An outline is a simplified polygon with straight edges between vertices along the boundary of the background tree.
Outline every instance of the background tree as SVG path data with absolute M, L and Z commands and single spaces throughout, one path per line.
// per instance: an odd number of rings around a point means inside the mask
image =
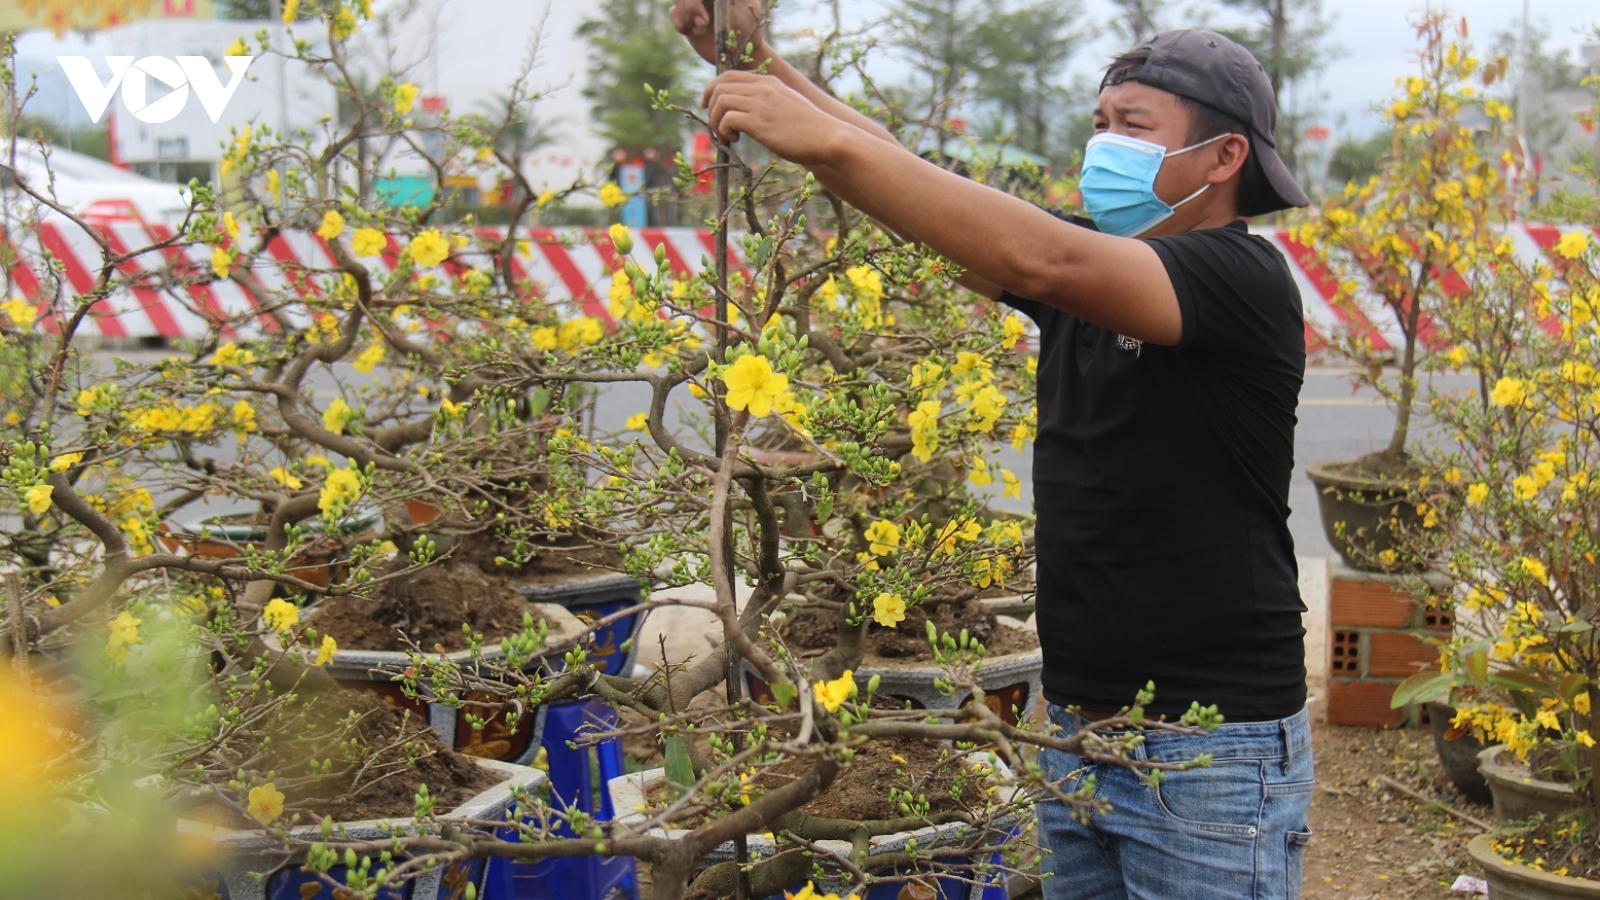
M 1111 0 L 1117 12 L 1110 21 L 1110 27 L 1130 47 L 1164 29 L 1163 11 L 1170 0 Z
M 1043 156 L 1061 156 L 1069 118 L 1074 114 L 1073 91 L 1060 80 L 1078 51 L 1095 33 L 1090 26 L 1076 26 L 1083 17 L 1083 5 L 1075 0 L 1059 3 L 1035 1 L 1015 8 L 1003 7 L 974 30 L 974 55 L 981 64 L 976 70 L 974 99 L 990 108 L 1002 130 L 1013 135 L 1018 146 Z
M 1343 51 L 1326 40 L 1334 19 L 1324 14 L 1321 0 L 1221 0 L 1223 6 L 1241 11 L 1254 19 L 1253 24 L 1242 27 L 1219 29 L 1251 50 L 1266 69 L 1279 103 L 1278 149 L 1297 178 L 1304 181 L 1306 175 L 1300 149 L 1301 128 L 1313 112 L 1303 102 L 1299 88 L 1307 77 L 1321 70 Z
M 1340 140 L 1331 153 L 1325 179 L 1331 188 L 1339 189 L 1349 182 L 1363 183 L 1370 177 L 1378 172 L 1384 155 L 1393 148 L 1394 138 L 1392 131 L 1385 129 L 1365 138 L 1346 137 Z
M 994 13 L 993 4 L 975 0 L 897 0 L 891 11 L 891 20 L 899 26 L 889 43 L 901 51 L 916 73 L 909 93 L 914 108 L 928 110 L 926 125 L 940 142 L 951 132 L 949 121 L 961 107 L 961 97 L 971 86 L 968 76 L 983 60 L 981 32 Z
M 653 0 L 603 0 L 594 17 L 584 20 L 576 33 L 591 44 L 589 82 L 583 93 L 592 103 L 594 126 L 610 145 L 629 159 L 640 158 L 645 162 L 645 188 L 664 189 L 671 186 L 671 162 L 682 147 L 685 135 L 685 119 L 655 105 L 645 90 L 645 84 L 678 102 L 693 105 L 686 74 L 694 54 L 667 22 L 667 5 Z M 653 223 L 659 215 L 653 208 L 650 217 Z

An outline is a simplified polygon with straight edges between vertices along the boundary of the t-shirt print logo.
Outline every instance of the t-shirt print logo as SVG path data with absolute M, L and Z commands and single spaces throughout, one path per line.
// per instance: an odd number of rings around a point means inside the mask
M 1120 350 L 1133 352 L 1137 358 L 1142 350 L 1142 341 L 1123 335 L 1118 334 L 1117 338 L 1116 347 Z
M 84 56 L 62 56 L 57 58 L 73 89 L 93 121 L 97 124 L 120 86 L 125 106 L 137 119 L 148 124 L 160 124 L 174 119 L 187 104 L 192 86 L 213 123 L 217 123 L 256 56 L 226 56 L 224 62 L 230 74 L 230 81 L 224 86 L 209 61 L 202 56 L 154 57 L 111 56 L 104 58 L 110 70 L 110 80 L 103 82 L 91 61 Z M 171 90 L 164 96 L 149 102 L 148 79 L 153 78 Z

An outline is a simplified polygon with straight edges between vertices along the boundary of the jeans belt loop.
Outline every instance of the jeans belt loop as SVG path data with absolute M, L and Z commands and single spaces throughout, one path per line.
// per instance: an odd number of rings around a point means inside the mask
M 1283 753 L 1282 774 L 1287 775 L 1290 770 L 1293 759 L 1292 733 L 1288 720 L 1280 720 L 1280 733 L 1283 743 Z

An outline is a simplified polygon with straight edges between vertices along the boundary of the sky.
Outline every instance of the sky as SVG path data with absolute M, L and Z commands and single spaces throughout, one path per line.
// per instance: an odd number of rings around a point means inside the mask
M 549 92 L 538 114 L 554 121 L 565 141 L 550 161 L 552 181 L 559 180 L 560 171 L 600 163 L 603 147 L 584 128 L 588 105 L 580 93 L 588 46 L 570 36 L 577 23 L 596 6 L 591 0 L 417 0 L 431 14 L 409 16 L 395 42 L 401 56 L 420 62 L 412 74 L 426 92 L 442 92 L 456 109 L 471 109 L 515 76 L 537 26 L 544 21 L 547 40 L 530 83 Z M 1297 100 L 1300 105 L 1314 104 L 1335 137 L 1366 135 L 1377 127 L 1374 109 L 1393 89 L 1395 79 L 1410 71 L 1415 34 L 1407 20 L 1422 12 L 1422 5 L 1401 0 L 1323 0 L 1334 24 L 1328 41 L 1342 52 Z M 1600 23 L 1600 4 L 1592 0 L 1528 0 L 1530 21 L 1550 33 L 1550 46 L 1569 48 L 1576 57 L 1584 41 L 1595 42 L 1594 27 Z M 1468 19 L 1475 44 L 1487 45 L 1494 33 L 1520 23 L 1522 6 L 1514 0 L 1455 0 L 1445 8 Z M 76 35 L 59 42 L 45 32 L 24 34 L 18 49 L 19 57 L 46 60 L 61 54 L 107 53 L 111 44 L 103 37 L 88 42 Z M 779 30 L 792 31 L 815 19 L 822 0 L 781 0 Z M 1091 45 L 1077 60 L 1075 70 L 1088 76 L 1119 48 L 1115 37 L 1108 34 Z M 842 0 L 846 19 L 865 23 L 884 15 L 886 0 Z M 1112 12 L 1108 0 L 1084 0 L 1086 22 L 1105 23 Z M 906 72 L 904 64 L 887 57 L 874 62 L 879 77 L 894 77 Z M 76 106 L 62 99 L 45 97 L 37 108 L 44 112 Z M 1178 15 L 1171 24 L 1200 24 Z M 426 37 L 437 28 L 438 39 L 432 44 Z

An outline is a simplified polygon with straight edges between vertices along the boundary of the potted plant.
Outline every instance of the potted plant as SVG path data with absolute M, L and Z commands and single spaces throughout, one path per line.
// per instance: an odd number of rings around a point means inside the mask
M 1422 456 L 1432 481 L 1425 502 L 1439 513 L 1416 551 L 1455 582 L 1456 635 L 1441 649 L 1439 669 L 1415 675 L 1395 698 L 1447 699 L 1458 708 L 1455 723 L 1484 738 L 1482 770 L 1493 791 L 1497 815 L 1511 819 L 1542 814 L 1472 845 L 1496 892 L 1511 896 L 1593 896 L 1594 885 L 1554 883 L 1593 878 L 1600 870 L 1595 847 L 1597 742 L 1592 714 L 1600 697 L 1600 663 L 1592 638 L 1597 622 L 1596 492 L 1589 476 L 1600 459 L 1594 436 L 1597 357 L 1594 302 L 1600 295 L 1600 262 L 1591 225 L 1564 230 L 1546 263 L 1519 263 L 1506 244 L 1487 239 L 1462 246 L 1463 255 L 1478 262 L 1461 303 L 1447 312 L 1451 332 L 1462 336 L 1461 366 L 1476 376 L 1476 390 L 1434 393 L 1429 405 L 1448 438 Z
M 1416 568 L 1416 561 L 1404 557 L 1398 534 L 1422 525 L 1416 495 L 1423 472 L 1413 460 L 1414 437 L 1427 411 L 1419 402 L 1423 374 L 1459 364 L 1450 310 L 1462 289 L 1455 270 L 1464 263 L 1462 247 L 1478 242 L 1505 211 L 1510 195 L 1480 148 L 1491 144 L 1510 112 L 1484 91 L 1504 73 L 1504 61 L 1482 63 L 1455 37 L 1443 16 L 1428 16 L 1420 24 L 1419 71 L 1403 80 L 1403 90 L 1383 112 L 1395 143 L 1366 184 L 1350 183 L 1293 232 L 1339 288 L 1330 301 L 1341 319 L 1338 327 L 1317 337 L 1351 363 L 1354 384 L 1373 389 L 1389 400 L 1396 416 L 1387 445 L 1357 460 L 1309 464 L 1307 474 L 1316 486 L 1326 539 L 1352 568 L 1381 571 Z

